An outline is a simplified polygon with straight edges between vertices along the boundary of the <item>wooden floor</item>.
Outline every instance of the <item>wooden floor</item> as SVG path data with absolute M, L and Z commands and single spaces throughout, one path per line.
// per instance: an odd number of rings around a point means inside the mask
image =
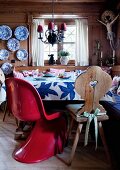
M 47 160 L 43 161 L 39 163 L 29 164 L 20 163 L 13 159 L 12 157 L 12 153 L 16 145 L 18 145 L 18 142 L 14 140 L 14 134 L 16 127 L 15 121 L 13 117 L 11 115 L 9 118 L 8 114 L 4 122 L 2 121 L 3 113 L 0 112 L 0 170 L 113 170 L 107 162 L 103 147 L 98 147 L 98 148 L 95 152 L 95 147 L 94 143 L 87 146 L 88 147 L 83 147 L 82 145 L 78 146 L 74 159 L 71 166 L 69 166 L 69 167 L 62 162 L 54 156 Z M 65 150 L 65 155 L 69 154 L 69 153 L 71 146 L 68 146 Z

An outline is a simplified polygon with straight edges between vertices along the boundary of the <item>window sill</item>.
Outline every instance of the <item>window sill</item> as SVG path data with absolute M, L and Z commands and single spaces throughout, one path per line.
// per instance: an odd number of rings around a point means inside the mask
M 69 60 L 68 64 L 66 66 L 75 66 L 75 60 Z M 63 66 L 60 64 L 60 60 L 56 60 L 56 63 L 52 65 L 59 65 L 59 66 Z M 47 66 L 49 65 L 49 60 L 44 60 L 44 65 Z M 65 65 L 64 66 L 65 66 Z

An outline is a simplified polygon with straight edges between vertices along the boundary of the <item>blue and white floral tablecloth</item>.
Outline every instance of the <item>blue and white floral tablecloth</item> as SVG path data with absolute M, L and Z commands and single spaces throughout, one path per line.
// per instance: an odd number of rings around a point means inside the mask
M 75 90 L 74 85 L 75 79 L 70 78 L 68 79 L 62 79 L 55 77 L 46 77 L 40 80 L 36 80 L 35 78 L 31 77 L 26 77 L 25 80 L 29 81 L 37 90 L 39 93 L 42 99 L 47 100 L 80 100 L 80 97 Z
M 37 80 L 33 77 L 27 76 L 29 77 L 24 77 L 24 81 L 25 80 L 32 84 L 36 88 L 40 95 L 43 100 L 83 100 L 78 94 L 75 90 L 74 85 L 76 77 L 67 79 L 61 79 L 57 77 L 44 77 L 39 80 Z M 114 103 L 115 102 L 113 98 L 115 98 L 114 97 L 110 91 L 107 92 L 101 100 L 106 101 L 110 101 Z M 2 86 L 5 92 L 5 84 L 2 85 L 4 86 Z M 2 93 L 1 95 L 3 96 L 4 94 Z M 2 99 L 1 103 L 3 101 Z

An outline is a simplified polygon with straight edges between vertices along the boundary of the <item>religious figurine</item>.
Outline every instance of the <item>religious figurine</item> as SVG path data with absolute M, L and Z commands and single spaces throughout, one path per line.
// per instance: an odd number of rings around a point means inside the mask
M 100 20 L 97 19 L 99 22 L 106 26 L 107 30 L 108 39 L 111 40 L 113 40 L 114 34 L 112 31 L 112 24 L 116 21 L 119 16 L 119 13 L 110 23 L 108 18 L 107 20 L 107 16 L 105 20 L 106 22 L 105 23 Z
M 110 43 L 112 50 L 114 50 L 118 47 L 119 43 L 118 41 L 117 43 L 113 41 L 115 40 L 114 37 L 115 39 L 115 34 L 112 30 L 112 26 L 115 21 L 116 21 L 119 16 L 119 14 L 115 17 L 114 13 L 111 11 L 106 11 L 102 14 L 101 19 L 102 20 L 98 20 L 97 18 L 97 21 L 101 23 L 105 26 L 106 26 L 107 30 L 107 37 L 110 41 Z

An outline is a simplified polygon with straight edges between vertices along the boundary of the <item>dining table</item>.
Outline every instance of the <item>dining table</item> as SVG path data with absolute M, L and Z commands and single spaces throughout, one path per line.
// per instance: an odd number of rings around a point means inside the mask
M 33 85 L 36 89 L 40 95 L 44 103 L 48 103 L 46 102 L 52 103 L 56 101 L 56 105 L 57 104 L 61 102 L 63 104 L 76 103 L 82 103 L 85 101 L 81 97 L 76 91 L 74 85 L 77 77 L 73 72 L 69 72 L 68 71 L 67 76 L 60 77 L 58 76 L 27 76 L 21 79 L 23 79 L 27 81 Z M 111 93 L 109 90 L 104 97 L 100 100 L 110 101 L 114 102 L 114 99 L 112 95 L 111 97 Z M 1 94 L 2 98 L 1 99 L 1 103 L 5 101 L 6 99 L 6 92 L 5 83 L 3 83 L 2 88 Z
M 80 96 L 78 94 L 75 90 L 74 85 L 76 77 L 77 76 L 59 77 L 55 76 L 47 77 L 40 77 L 28 76 L 23 79 L 25 80 L 32 84 L 36 89 L 39 93 L 43 101 L 44 100 L 80 100 Z

